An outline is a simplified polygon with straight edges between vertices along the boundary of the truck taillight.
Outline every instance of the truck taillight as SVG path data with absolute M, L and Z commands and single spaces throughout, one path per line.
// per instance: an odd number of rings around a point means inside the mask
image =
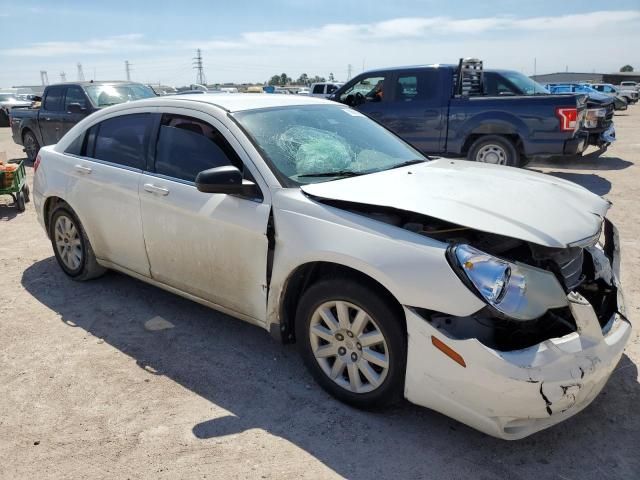
M 41 156 L 38 154 L 34 162 L 33 169 L 34 173 L 36 172 L 40 164 L 41 160 Z
M 562 107 L 556 109 L 556 115 L 560 121 L 560 131 L 573 131 L 577 129 L 578 125 L 578 109 L 574 107 Z

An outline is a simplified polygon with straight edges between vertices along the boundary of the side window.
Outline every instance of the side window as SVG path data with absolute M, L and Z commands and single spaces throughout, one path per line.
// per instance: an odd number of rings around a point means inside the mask
M 385 77 L 381 76 L 363 78 L 346 90 L 340 97 L 340 101 L 350 106 L 358 105 L 365 102 L 379 102 L 383 100 L 383 89 Z
M 152 123 L 152 115 L 147 113 L 123 115 L 109 119 L 92 128 L 89 134 L 94 152 L 88 155 L 94 158 L 138 169 L 145 169 L 146 142 Z
M 415 100 L 423 100 L 437 97 L 438 90 L 438 72 L 426 70 L 426 71 L 408 75 L 402 75 L 397 78 L 395 89 L 395 101 L 408 102 Z
M 47 92 L 44 102 L 44 110 L 55 112 L 63 110 L 63 103 L 62 103 L 64 91 L 64 87 L 50 87 Z
M 81 156 L 83 153 L 84 141 L 86 137 L 86 131 L 76 137 L 73 141 L 67 148 L 64 153 Z
M 312 94 L 324 94 L 324 84 L 318 84 L 314 86 Z
M 492 96 L 515 95 L 520 95 L 521 93 L 510 82 L 500 75 L 493 72 L 484 72 L 484 90 L 487 95 Z
M 156 150 L 155 169 L 156 173 L 188 181 L 194 181 L 199 172 L 215 167 L 232 165 L 242 170 L 242 162 L 231 146 L 219 131 L 207 123 L 197 119 L 189 117 L 169 114 L 163 114 Z
M 330 84 L 328 86 L 327 84 L 327 89 L 326 93 L 329 94 L 330 94 L 336 91 L 338 88 L 336 85 Z
M 66 111 L 68 111 L 69 105 L 73 103 L 79 104 L 83 108 L 87 108 L 87 102 L 86 97 L 84 93 L 80 87 L 74 86 L 70 86 L 67 90 L 65 98 L 64 109 Z

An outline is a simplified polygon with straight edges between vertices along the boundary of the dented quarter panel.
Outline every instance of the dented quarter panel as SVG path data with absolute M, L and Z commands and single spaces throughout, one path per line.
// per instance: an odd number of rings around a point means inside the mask
M 490 232 L 551 247 L 563 247 L 597 234 L 600 228 L 602 218 L 609 208 L 607 201 L 574 183 L 539 173 L 483 163 L 444 159 L 439 159 L 430 162 L 346 179 L 303 186 L 303 190 L 311 195 L 323 198 L 389 207 L 419 213 L 482 231 Z
M 350 267 L 368 275 L 383 285 L 403 304 L 434 309 L 457 315 L 472 314 L 486 305 L 464 286 L 448 264 L 445 255 L 447 245 L 420 235 L 353 213 L 319 203 L 309 198 L 298 189 L 282 189 L 273 193 L 274 215 L 276 236 L 274 262 L 269 300 L 268 323 L 278 322 L 277 312 L 282 289 L 291 273 L 300 265 L 314 261 L 333 262 Z

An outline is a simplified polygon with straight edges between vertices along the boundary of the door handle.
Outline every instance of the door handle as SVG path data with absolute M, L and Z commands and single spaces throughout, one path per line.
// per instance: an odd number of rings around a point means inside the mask
M 161 187 L 148 183 L 144 184 L 144 190 L 150 193 L 158 194 L 164 196 L 168 195 L 169 194 L 169 190 L 165 188 Z
M 79 173 L 85 174 L 89 174 L 93 171 L 92 170 L 91 168 L 80 165 L 75 165 L 75 170 Z

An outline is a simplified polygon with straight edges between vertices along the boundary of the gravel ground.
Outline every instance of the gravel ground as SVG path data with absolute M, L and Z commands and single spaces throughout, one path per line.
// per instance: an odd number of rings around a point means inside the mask
M 640 354 L 637 332 L 604 391 L 589 408 L 566 422 L 518 442 L 506 442 L 488 437 L 437 413 L 407 404 L 379 412 L 360 412 L 331 399 L 310 379 L 293 347 L 277 344 L 266 332 L 120 274 L 110 273 L 98 280 L 82 284 L 68 280 L 57 266 L 48 240 L 38 224 L 32 204 L 20 215 L 5 196 L 0 201 L 0 478 L 346 478 L 533 479 L 638 479 L 640 431 L 638 365 Z M 610 217 L 620 228 L 623 246 L 623 279 L 631 321 L 640 321 L 640 274 L 636 268 L 640 259 L 640 169 L 640 105 L 615 118 L 619 141 L 602 156 L 537 164 L 530 167 L 579 183 L 614 202 Z M 0 128 L 0 149 L 11 159 L 25 156 L 12 142 L 8 129 Z

